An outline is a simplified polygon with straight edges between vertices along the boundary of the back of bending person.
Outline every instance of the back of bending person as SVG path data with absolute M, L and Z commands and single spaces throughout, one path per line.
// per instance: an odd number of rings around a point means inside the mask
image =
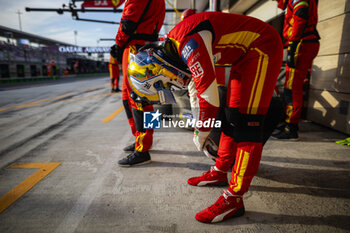
M 198 115 L 194 117 L 202 122 L 216 117 L 219 104 L 219 98 L 214 64 L 232 64 L 228 87 L 225 112 L 226 118 L 222 123 L 222 133 L 215 165 L 201 176 L 190 178 L 187 183 L 195 186 L 227 184 L 227 174 L 233 161 L 235 161 L 228 189 L 219 198 L 214 204 L 196 214 L 196 220 L 203 222 L 217 222 L 231 217 L 243 215 L 245 210 L 242 195 L 247 192 L 251 182 L 258 170 L 262 152 L 262 128 L 280 69 L 282 61 L 282 43 L 279 34 L 269 25 L 257 19 L 247 16 L 214 12 L 206 12 L 192 15 L 181 22 L 169 32 L 162 48 L 160 41 L 154 48 L 140 53 L 133 57 L 128 70 L 130 86 L 136 94 L 143 98 L 147 98 L 152 103 L 162 103 L 162 94 L 173 85 L 182 88 L 187 86 L 191 78 L 187 73 L 190 72 L 195 85 L 199 108 Z M 203 146 L 210 132 L 210 128 L 203 126 L 195 129 L 193 140 L 198 150 L 203 150 Z

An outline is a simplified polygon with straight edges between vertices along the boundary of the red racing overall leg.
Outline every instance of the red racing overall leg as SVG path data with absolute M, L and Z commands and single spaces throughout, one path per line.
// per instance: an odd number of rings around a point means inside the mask
M 132 133 L 135 137 L 136 135 L 136 129 L 134 119 L 132 114 L 132 110 L 131 105 L 133 101 L 130 97 L 130 89 L 131 89 L 128 83 L 127 76 L 127 72 L 129 56 L 129 48 L 124 49 L 122 66 L 123 73 L 122 92 L 122 99 L 124 107 L 128 120 L 131 130 Z
M 292 68 L 287 65 L 286 68 L 286 78 L 284 88 L 284 98 L 286 103 L 286 107 L 285 114 L 286 115 L 285 124 L 284 128 L 279 132 L 271 136 L 276 139 L 291 140 L 295 141 L 299 140 L 298 131 L 298 124 L 300 120 L 303 104 L 303 87 L 304 81 L 307 75 L 308 70 L 312 65 L 312 61 L 316 56 L 318 52 L 319 48 L 319 43 L 311 42 L 305 42 L 301 41 L 298 45 L 295 54 L 295 68 Z
M 127 70 L 130 48 L 125 50 L 123 56 L 123 83 L 122 96 L 124 107 L 126 111 L 128 118 L 129 124 L 131 128 L 132 132 L 135 137 L 135 143 L 123 149 L 126 151 L 132 149 L 132 153 L 126 157 L 118 161 L 119 166 L 126 166 L 139 165 L 151 162 L 150 154 L 148 152 L 152 145 L 153 141 L 153 129 L 143 129 L 143 111 L 153 111 L 153 105 L 143 106 L 139 103 L 135 103 L 130 97 L 131 89 L 127 79 Z
M 304 79 L 306 78 L 308 70 L 311 67 L 313 59 L 315 58 L 318 52 L 319 48 L 319 43 L 300 43 L 299 51 L 297 51 L 297 59 L 296 68 L 290 68 L 287 64 L 286 71 L 286 78 L 284 87 L 285 89 L 285 99 L 287 104 L 286 109 L 286 122 L 293 124 L 298 124 L 300 120 L 301 113 L 303 102 L 303 89 Z
M 223 172 L 227 172 L 235 159 L 231 178 L 227 192 L 224 192 L 214 204 L 200 212 L 195 216 L 198 221 L 205 222 L 217 222 L 231 217 L 240 216 L 244 214 L 243 194 L 247 192 L 251 182 L 258 170 L 262 152 L 262 127 L 265 115 L 266 115 L 273 92 L 282 61 L 282 54 L 274 51 L 282 51 L 282 43 L 277 41 L 275 50 L 267 48 L 263 46 L 256 48 L 251 48 L 242 61 L 232 67 L 228 88 L 226 108 L 226 116 L 227 124 L 232 131 L 226 130 L 220 140 L 219 149 L 218 153 L 219 157 L 216 161 L 215 168 Z

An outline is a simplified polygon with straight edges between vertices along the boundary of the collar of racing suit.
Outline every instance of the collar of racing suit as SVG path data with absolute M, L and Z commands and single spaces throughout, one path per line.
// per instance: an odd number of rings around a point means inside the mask
M 283 10 L 285 10 L 288 2 L 288 0 L 277 0 L 278 4 L 278 6 L 277 7 Z

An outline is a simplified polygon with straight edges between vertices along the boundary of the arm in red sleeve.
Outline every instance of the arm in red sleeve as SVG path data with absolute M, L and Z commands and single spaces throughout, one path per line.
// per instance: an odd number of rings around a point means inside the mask
M 126 46 L 126 44 L 130 36 L 134 33 L 137 28 L 137 23 L 142 15 L 147 5 L 149 0 L 129 0 L 125 2 L 124 8 L 121 19 L 120 24 L 117 35 L 116 36 L 116 44 L 120 47 Z
M 293 0 L 292 3 L 293 12 L 292 23 L 293 21 L 292 28 L 292 33 L 289 39 L 291 41 L 296 41 L 301 39 L 307 25 L 309 14 L 308 16 L 309 6 L 309 0 Z
M 195 85 L 197 91 L 197 95 L 198 103 L 199 107 L 198 116 L 195 116 L 196 120 L 204 122 L 209 119 L 215 119 L 216 117 L 219 105 L 219 99 L 218 90 L 214 67 L 211 46 L 211 34 L 208 30 L 203 32 L 200 32 L 190 36 L 181 50 L 181 54 L 182 58 L 187 64 L 192 74 Z M 197 128 L 202 131 L 207 131 L 211 129 L 209 125 L 209 127 L 202 126 Z

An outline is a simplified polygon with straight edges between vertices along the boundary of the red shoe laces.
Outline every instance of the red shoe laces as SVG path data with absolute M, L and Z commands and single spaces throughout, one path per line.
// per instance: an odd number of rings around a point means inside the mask
M 209 176 L 207 175 L 213 176 L 211 175 L 213 168 L 212 166 L 211 169 L 203 173 L 202 176 Z
M 209 207 L 209 211 L 215 214 L 216 214 L 223 210 L 227 205 L 226 200 L 221 200 L 225 198 L 223 196 L 219 196 L 221 197 L 217 200 L 218 201 Z
M 209 208 L 210 211 L 215 214 L 222 212 L 230 203 L 227 199 L 229 196 L 234 197 L 240 198 L 242 196 L 234 195 L 229 195 L 224 189 L 223 193 L 215 203 L 211 206 Z

